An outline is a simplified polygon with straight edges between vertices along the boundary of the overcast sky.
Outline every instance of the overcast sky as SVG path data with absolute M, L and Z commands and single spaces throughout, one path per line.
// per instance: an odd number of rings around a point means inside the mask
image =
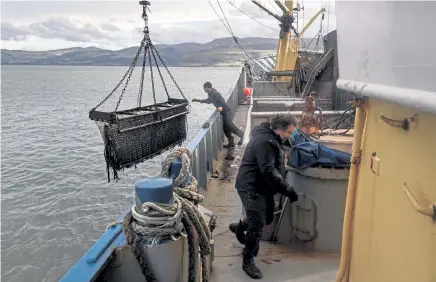
M 94 46 L 107 49 L 121 49 L 139 44 L 142 36 L 143 22 L 141 16 L 142 10 L 137 1 L 61 1 L 1 1 L 1 34 L 2 48 L 7 49 L 36 50 L 45 50 L 72 47 Z M 149 15 L 149 22 L 152 39 L 155 43 L 163 43 L 170 44 L 186 42 L 193 42 L 204 43 L 218 38 L 231 36 L 210 5 L 209 1 L 202 0 L 196 1 L 189 1 L 178 0 L 174 1 L 152 0 Z M 219 0 L 220 3 L 234 33 L 238 37 L 251 37 L 255 36 L 278 38 L 278 22 L 250 1 L 243 1 L 229 0 L 237 7 L 248 14 L 269 27 L 266 27 L 254 21 L 239 11 L 226 0 Z M 323 28 L 325 32 L 335 29 L 336 21 L 334 14 L 334 0 L 299 0 L 300 4 L 304 4 L 304 23 L 321 8 L 325 7 L 329 12 L 325 16 Z M 320 28 L 321 19 L 317 19 L 303 37 L 312 37 L 316 35 Z M 272 11 L 278 13 L 278 9 L 272 0 L 259 1 Z M 224 19 L 216 0 L 211 1 L 222 19 Z M 299 29 L 302 30 L 303 18 L 302 11 L 299 21 Z

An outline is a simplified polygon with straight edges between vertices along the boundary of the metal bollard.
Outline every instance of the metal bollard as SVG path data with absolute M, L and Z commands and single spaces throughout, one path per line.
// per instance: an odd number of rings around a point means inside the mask
M 173 196 L 172 179 L 159 177 L 153 177 L 151 178 L 147 178 L 140 180 L 135 183 L 135 196 L 137 212 L 138 210 L 139 212 L 141 207 L 144 202 L 150 202 L 162 204 L 171 204 L 174 200 Z
M 180 158 L 176 158 L 171 164 L 169 168 L 169 177 L 173 180 L 178 176 L 182 168 L 182 162 Z M 211 211 L 207 210 L 202 205 L 196 205 L 208 225 L 212 225 L 211 220 L 215 225 L 216 218 Z M 210 243 L 212 249 L 212 253 L 206 257 L 207 262 L 209 267 L 208 272 L 209 276 L 212 269 L 212 263 L 214 259 L 214 242 L 212 239 Z M 202 274 L 201 263 L 200 256 L 197 260 L 196 271 L 196 282 L 200 282 Z M 192 163 L 191 166 L 184 182 L 181 186 L 181 188 L 185 187 L 191 184 Z M 183 260 L 186 266 L 189 262 L 187 240 L 185 240 L 185 248 Z M 162 168 L 165 164 L 165 161 L 161 161 Z
M 179 174 L 182 168 L 182 162 L 180 158 L 176 158 L 171 164 L 169 170 L 169 177 L 174 180 Z M 186 177 L 185 181 L 182 186 L 182 188 L 188 185 L 190 185 L 191 181 L 192 165 L 192 163 L 190 169 L 189 167 L 189 172 Z M 162 168 L 165 164 L 165 161 L 163 161 L 161 162 Z
M 182 168 L 182 163 L 181 159 L 177 158 L 171 163 L 169 170 L 169 177 L 174 180 L 179 174 Z M 199 204 L 197 207 L 208 225 L 212 219 L 216 220 L 212 212 L 206 209 Z M 206 257 L 209 267 L 208 272 L 209 276 L 212 269 L 212 262 L 214 258 L 213 256 L 214 250 L 214 242 L 212 239 L 211 242 L 212 253 Z M 197 260 L 196 271 L 196 282 L 200 282 L 202 273 L 201 266 L 201 261 L 199 256 Z M 191 184 L 192 163 L 191 166 L 184 182 L 181 186 L 182 188 L 187 186 Z M 186 239 L 185 248 L 185 255 L 183 259 L 187 265 L 189 263 L 189 259 L 187 254 L 188 250 L 187 240 Z M 165 164 L 165 162 L 162 162 L 162 168 Z
M 179 237 L 179 240 L 162 241 L 159 245 L 153 246 L 149 246 L 144 243 L 143 250 L 148 258 L 151 267 L 157 281 L 174 282 L 187 281 L 188 260 L 182 258 L 186 257 L 187 248 L 184 246 L 188 243 L 184 237 Z M 160 177 L 153 178 L 146 178 L 135 183 L 136 207 L 140 207 L 145 202 L 152 202 L 165 205 L 171 204 L 174 200 L 173 194 L 172 179 Z

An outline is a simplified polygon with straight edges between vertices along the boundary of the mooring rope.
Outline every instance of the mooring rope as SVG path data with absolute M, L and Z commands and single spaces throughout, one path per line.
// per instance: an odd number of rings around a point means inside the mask
M 176 159 L 180 159 L 182 163 L 182 167 L 179 174 L 173 181 L 174 199 L 173 203 L 169 205 L 164 205 L 147 202 L 142 205 L 140 211 L 137 211 L 135 206 L 133 206 L 131 212 L 126 215 L 123 224 L 123 230 L 126 236 L 127 241 L 138 261 L 142 271 L 148 282 L 155 281 L 155 277 L 150 268 L 142 246 L 153 246 L 160 243 L 163 239 L 176 240 L 182 236 L 187 236 L 189 253 L 189 281 L 195 282 L 196 267 L 198 252 L 199 249 L 202 266 L 202 282 L 208 282 L 208 267 L 206 258 L 211 252 L 210 240 L 212 236 L 208 226 L 205 220 L 197 208 L 197 204 L 203 201 L 204 197 L 198 193 L 197 182 L 195 178 L 191 176 L 189 185 L 184 186 L 185 181 L 190 172 L 192 153 L 186 148 L 178 148 L 169 154 L 166 159 L 163 167 L 160 176 L 164 177 L 168 177 L 170 165 Z
M 153 203 L 145 202 L 141 208 L 141 213 L 138 213 L 135 206 L 132 207 L 132 215 L 136 222 L 132 222 L 132 227 L 133 231 L 143 236 L 147 240 L 147 245 L 152 246 L 158 245 L 162 239 L 171 239 L 176 240 L 179 235 L 185 236 L 183 224 L 181 223 L 182 213 L 182 204 L 178 198 L 175 198 L 173 203 L 170 205 L 160 205 Z

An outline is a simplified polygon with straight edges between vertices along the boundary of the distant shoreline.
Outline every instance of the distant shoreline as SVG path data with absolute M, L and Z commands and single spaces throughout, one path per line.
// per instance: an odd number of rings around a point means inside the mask
M 192 43 L 185 43 L 170 45 L 155 45 L 164 63 L 169 67 L 237 67 L 242 65 L 247 57 L 254 58 L 264 57 L 276 53 L 277 47 L 277 39 L 255 37 L 239 38 L 236 44 L 234 38 L 227 37 L 225 38 L 220 38 L 204 44 Z M 9 65 L 62 66 L 122 66 L 129 67 L 137 52 L 137 47 L 131 47 L 115 51 L 107 50 L 94 47 L 74 47 L 72 48 L 44 51 L 1 50 L 1 66 Z M 142 62 L 142 57 L 138 63 Z

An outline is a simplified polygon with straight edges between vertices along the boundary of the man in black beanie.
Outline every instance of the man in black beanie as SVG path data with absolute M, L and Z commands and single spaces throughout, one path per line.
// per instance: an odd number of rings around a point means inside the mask
M 232 133 L 237 135 L 240 139 L 237 145 L 242 145 L 243 139 L 243 132 L 233 123 L 232 118 L 232 113 L 230 108 L 227 104 L 222 96 L 217 90 L 213 88 L 211 82 L 206 82 L 203 86 L 204 90 L 208 95 L 208 99 L 193 99 L 192 102 L 196 102 L 212 104 L 215 106 L 222 116 L 223 122 L 223 129 L 226 136 L 228 140 L 228 144 L 227 144 L 222 147 L 226 148 L 235 147 L 234 138 L 232 135 Z

